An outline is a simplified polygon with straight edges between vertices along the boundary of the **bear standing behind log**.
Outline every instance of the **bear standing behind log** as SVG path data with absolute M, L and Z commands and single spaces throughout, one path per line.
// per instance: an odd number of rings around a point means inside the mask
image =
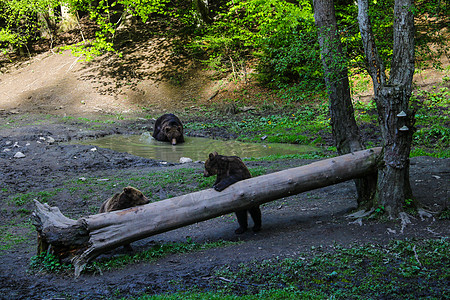
M 133 187 L 129 186 L 125 187 L 121 193 L 116 193 L 114 196 L 103 202 L 99 210 L 99 213 L 110 212 L 147 204 L 149 203 L 149 199 L 140 191 Z M 128 252 L 133 250 L 130 244 L 125 244 L 124 247 Z
M 219 192 L 231 185 L 241 180 L 251 178 L 251 175 L 248 169 L 239 157 L 235 156 L 226 156 L 220 155 L 216 152 L 208 154 L 210 155 L 205 164 L 204 176 L 207 177 L 217 175 L 216 181 L 213 185 L 214 189 Z M 240 227 L 234 231 L 237 234 L 242 234 L 248 229 L 247 212 L 249 212 L 254 222 L 253 232 L 261 231 L 262 221 L 261 211 L 258 205 L 248 209 L 235 212 Z
M 153 138 L 159 141 L 164 141 L 171 142 L 172 145 L 176 145 L 178 143 L 184 143 L 183 130 L 183 126 L 179 118 L 173 114 L 164 114 L 157 119 L 154 127 Z

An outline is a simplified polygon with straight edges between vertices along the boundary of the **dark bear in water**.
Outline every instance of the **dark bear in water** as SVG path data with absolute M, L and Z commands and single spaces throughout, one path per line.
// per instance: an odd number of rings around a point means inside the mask
M 105 201 L 104 201 L 99 210 L 99 213 L 109 212 L 133 207 L 141 205 L 149 204 L 149 198 L 145 197 L 143 193 L 134 187 L 129 186 L 125 187 L 121 193 L 117 193 L 112 197 Z M 133 250 L 130 244 L 124 244 L 124 249 L 131 252 Z
M 171 142 L 172 145 L 176 145 L 178 143 L 184 143 L 183 130 L 183 126 L 179 118 L 173 114 L 164 114 L 157 119 L 154 128 L 153 136 L 156 140 L 161 141 Z
M 216 152 L 209 154 L 209 157 L 205 163 L 204 177 L 207 177 L 217 175 L 217 177 L 213 187 L 216 191 L 222 191 L 229 186 L 241 180 L 251 178 L 251 175 L 248 169 L 239 157 L 235 156 L 226 156 L 220 155 Z M 259 205 L 247 209 L 238 211 L 235 212 L 239 223 L 239 228 L 235 230 L 235 234 L 242 234 L 248 229 L 247 212 L 250 213 L 254 223 L 253 231 L 256 232 L 261 230 L 262 219 Z

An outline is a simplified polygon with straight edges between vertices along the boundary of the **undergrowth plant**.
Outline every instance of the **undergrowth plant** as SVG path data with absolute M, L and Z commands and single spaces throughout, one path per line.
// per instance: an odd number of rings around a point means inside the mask
M 186 242 L 175 242 L 171 243 L 157 244 L 146 250 L 133 254 L 125 254 L 116 256 L 112 258 L 104 258 L 94 262 L 86 267 L 84 272 L 89 273 L 94 273 L 101 272 L 124 267 L 136 263 L 145 261 L 150 262 L 168 255 L 171 254 L 177 254 L 222 247 L 239 244 L 241 242 L 235 242 L 220 240 L 213 242 L 197 243 L 190 238 L 187 238 Z M 57 257 L 50 253 L 44 253 L 33 257 L 32 256 L 30 263 L 30 271 L 38 273 L 62 273 L 73 272 L 74 268 L 72 264 L 60 262 Z
M 435 240 L 396 240 L 385 246 L 370 244 L 360 246 L 356 245 L 346 249 L 337 244 L 331 252 L 320 247 L 313 251 L 313 255 L 300 255 L 300 258 L 292 259 L 257 261 L 237 267 L 224 266 L 216 271 L 214 281 L 215 290 L 222 294 L 243 296 L 250 295 L 257 295 L 264 291 L 281 290 L 306 293 L 313 292 L 325 298 L 342 299 L 360 299 L 403 298 L 408 295 L 415 298 L 441 299 L 450 296 L 450 289 L 447 283 L 450 275 L 450 254 L 446 247 L 450 246 L 447 238 Z M 247 287 L 242 290 L 242 284 Z

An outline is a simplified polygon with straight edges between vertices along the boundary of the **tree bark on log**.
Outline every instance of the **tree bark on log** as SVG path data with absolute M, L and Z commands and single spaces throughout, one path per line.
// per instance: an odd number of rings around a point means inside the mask
M 65 217 L 57 207 L 51 207 L 45 204 L 35 201 L 36 208 L 32 215 L 33 223 L 37 228 L 41 249 L 43 245 L 51 245 L 57 256 L 70 254 L 74 255 L 72 262 L 75 267 L 75 276 L 79 276 L 85 265 L 100 254 L 124 244 L 165 232 L 239 210 L 303 192 L 361 177 L 376 172 L 378 164 L 381 148 L 374 148 L 319 161 L 311 164 L 256 177 L 237 182 L 221 192 L 209 189 L 144 205 L 123 210 L 93 215 L 74 220 Z

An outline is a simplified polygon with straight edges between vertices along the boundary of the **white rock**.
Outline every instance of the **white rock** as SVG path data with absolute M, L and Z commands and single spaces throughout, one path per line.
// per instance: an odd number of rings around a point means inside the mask
M 182 164 L 187 163 L 189 163 L 193 161 L 191 158 L 185 157 L 181 157 L 180 159 L 180 163 Z
M 49 144 L 53 144 L 55 141 L 55 139 L 50 136 L 47 137 L 47 141 Z
M 26 156 L 21 152 L 17 152 L 14 156 L 14 158 L 23 158 Z
M 94 147 L 90 149 L 91 152 L 95 152 L 98 150 L 96 149 L 98 148 Z

